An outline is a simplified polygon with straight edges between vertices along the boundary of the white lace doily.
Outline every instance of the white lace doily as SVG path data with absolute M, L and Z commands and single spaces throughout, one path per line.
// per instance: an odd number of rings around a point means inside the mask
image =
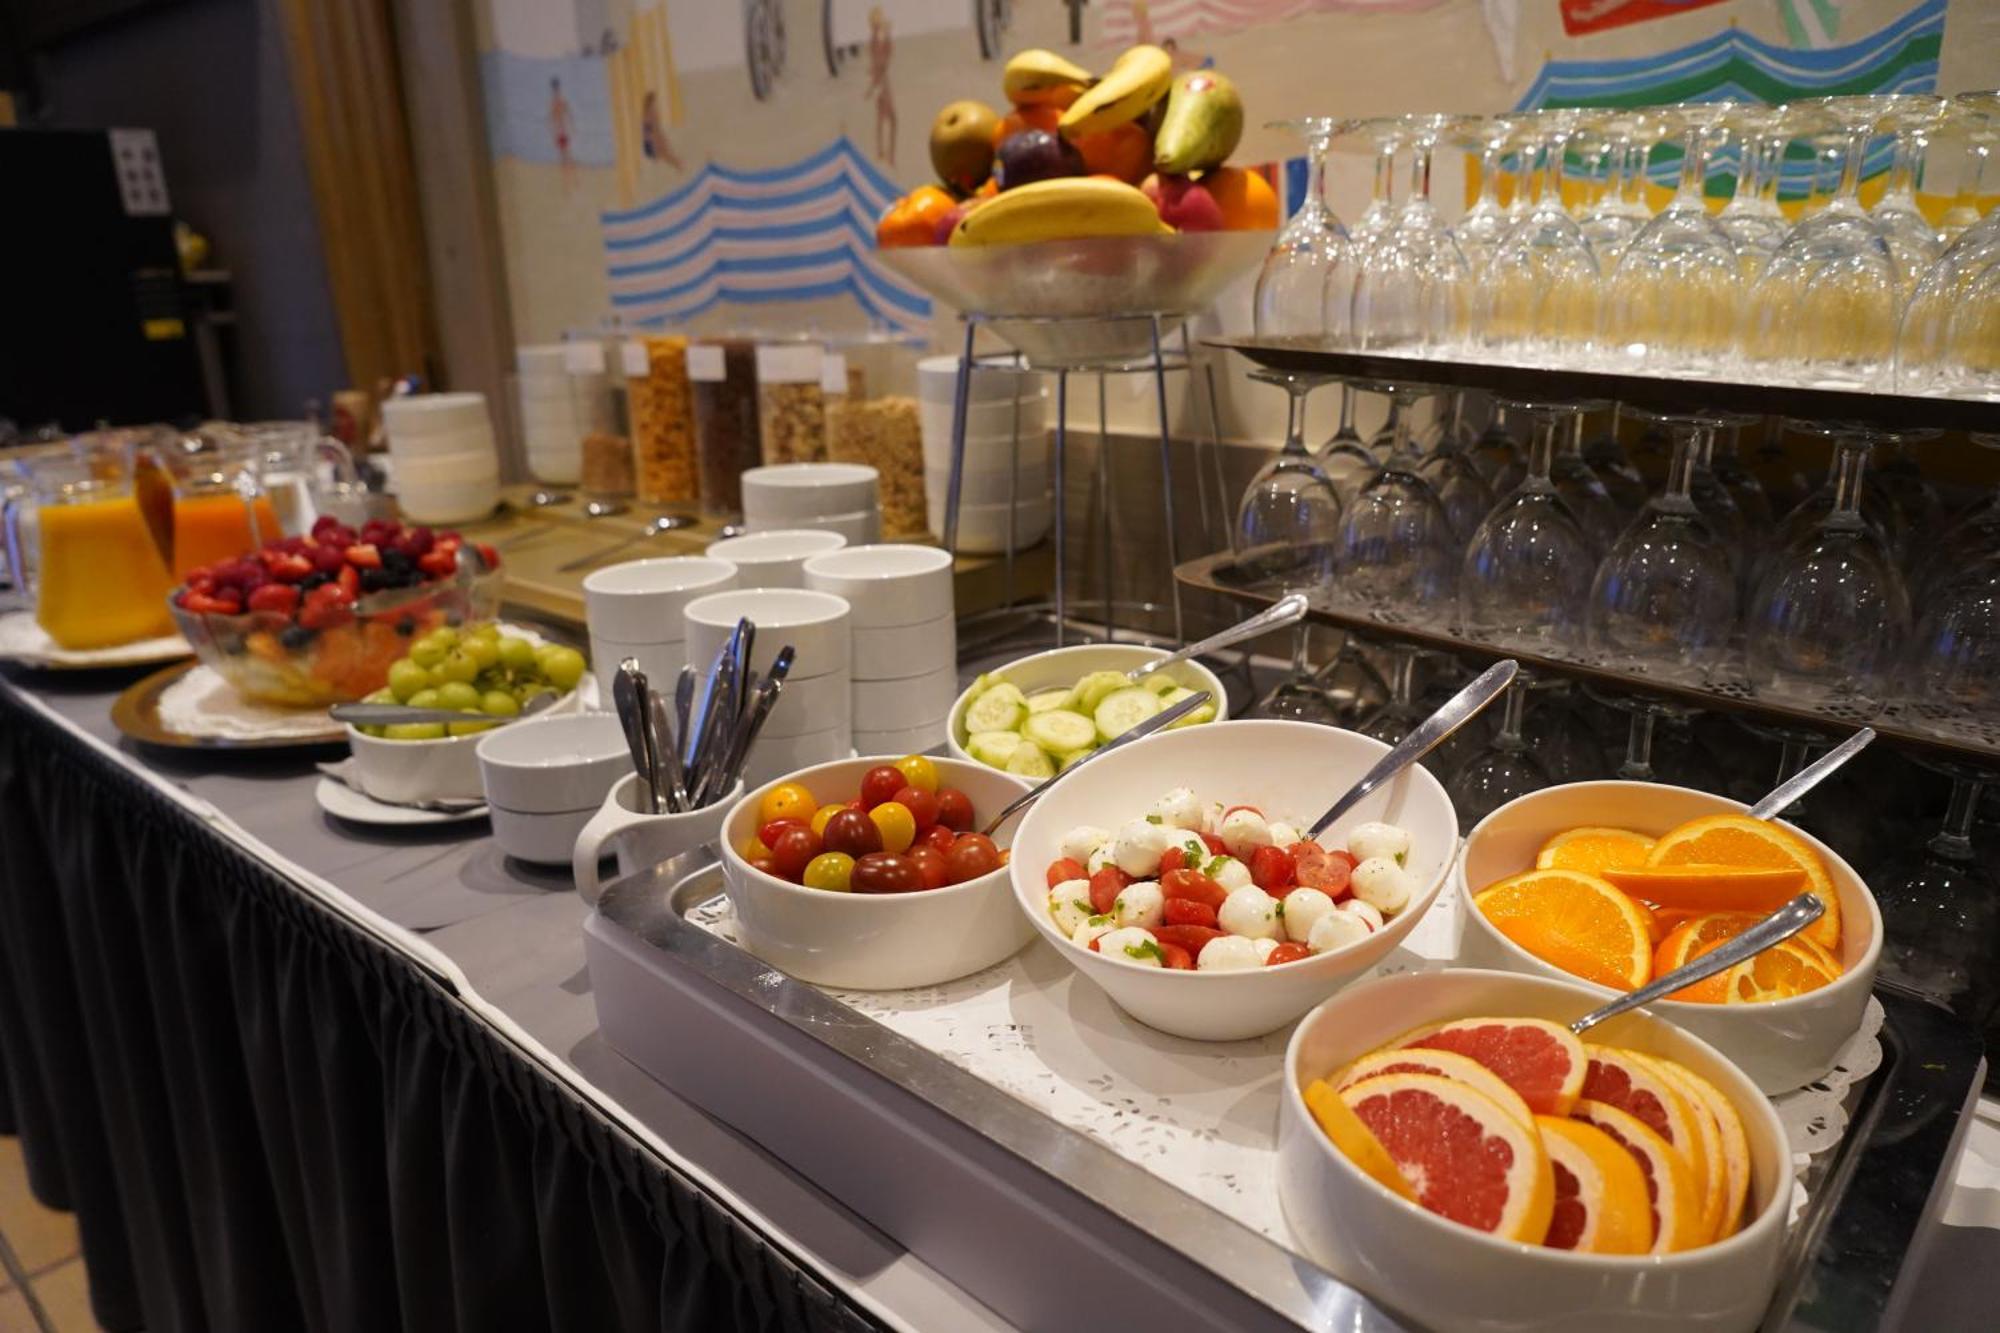
M 206 665 L 197 665 L 167 686 L 159 695 L 157 708 L 160 724 L 168 730 L 186 736 L 236 740 L 309 739 L 343 735 L 341 727 L 329 718 L 324 708 L 286 708 L 254 702 L 243 697 L 222 677 Z
M 32 612 L 18 611 L 0 615 L 0 658 L 38 667 L 48 666 L 81 668 L 137 665 L 189 656 L 193 650 L 179 632 L 99 649 L 73 650 L 60 647 L 37 622 Z

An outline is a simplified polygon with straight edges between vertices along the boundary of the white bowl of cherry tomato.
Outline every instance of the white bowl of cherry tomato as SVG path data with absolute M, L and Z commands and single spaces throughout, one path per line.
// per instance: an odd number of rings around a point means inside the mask
M 847 989 L 897 989 L 939 984 L 989 967 L 1013 955 L 1033 937 L 1008 886 L 1007 856 L 1013 820 L 994 840 L 976 831 L 1028 787 L 1022 779 L 969 761 L 913 755 L 851 759 L 811 767 L 750 792 L 729 811 L 721 831 L 726 890 L 736 915 L 739 941 L 754 955 L 800 980 Z

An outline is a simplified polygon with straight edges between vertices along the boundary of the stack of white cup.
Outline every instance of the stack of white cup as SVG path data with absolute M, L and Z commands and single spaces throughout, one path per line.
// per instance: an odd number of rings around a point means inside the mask
M 739 571 L 735 586 L 743 588 L 805 588 L 804 565 L 813 557 L 838 550 L 847 545 L 847 539 L 836 533 L 806 529 L 790 530 L 780 529 L 748 533 L 742 536 L 718 540 L 707 547 L 707 554 L 714 559 L 730 563 Z
M 747 618 L 756 628 L 748 675 L 753 687 L 783 647 L 790 644 L 796 652 L 779 697 L 750 751 L 742 774 L 749 789 L 813 765 L 848 757 L 853 753 L 850 606 L 842 597 L 803 589 L 759 589 L 716 592 L 691 601 L 684 611 L 688 660 L 705 676 L 740 619 Z
M 770 465 L 748 469 L 740 475 L 745 529 L 753 533 L 775 529 L 813 529 L 841 534 L 851 545 L 880 541 L 881 525 L 877 469 L 863 464 L 825 462 Z
M 465 523 L 489 516 L 499 501 L 499 463 L 491 420 L 483 394 L 468 392 L 411 395 L 384 399 L 381 410 L 387 434 L 394 487 L 404 517 L 414 522 L 428 524 Z
M 807 588 L 844 598 L 851 606 L 853 741 L 862 755 L 911 754 L 944 745 L 948 716 L 958 691 L 954 605 L 953 558 L 936 547 L 894 544 L 857 547 L 813 557 L 804 567 Z
M 1015 550 L 1031 546 L 1047 535 L 1053 514 L 1047 391 L 1042 377 L 980 367 L 972 372 L 968 397 L 963 477 L 958 518 L 957 549 L 970 553 L 1002 553 L 1008 548 L 1010 507 Z M 928 526 L 934 534 L 944 533 L 953 450 L 953 428 L 959 359 L 933 356 L 918 363 L 920 425 L 924 458 Z
M 605 427 L 612 417 L 611 381 L 602 370 L 578 373 L 569 366 L 566 344 L 542 344 L 517 347 L 517 386 L 520 431 L 529 471 L 541 482 L 564 485 L 577 484 L 581 471 L 581 440 L 585 435 Z
M 705 557 L 685 556 L 637 560 L 596 570 L 583 580 L 591 662 L 600 688 L 602 706 L 610 707 L 612 682 L 623 659 L 635 657 L 655 690 L 670 697 L 683 665 L 687 662 L 685 612 L 688 603 L 707 594 L 739 586 L 737 569 L 727 561 Z

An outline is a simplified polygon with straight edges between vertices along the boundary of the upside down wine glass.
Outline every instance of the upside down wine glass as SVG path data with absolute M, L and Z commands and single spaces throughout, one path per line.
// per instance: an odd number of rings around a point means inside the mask
M 1271 123 L 1270 128 L 1288 130 L 1305 138 L 1309 168 L 1308 187 L 1300 207 L 1286 223 L 1260 269 L 1253 298 L 1253 328 L 1257 337 L 1313 340 L 1342 338 L 1346 329 L 1327 327 L 1324 295 L 1329 273 L 1349 261 L 1349 235 L 1325 200 L 1325 160 L 1332 140 L 1346 123 L 1322 116 Z
M 1513 650 L 1557 655 L 1574 646 L 1597 555 L 1578 520 L 1561 498 L 1550 475 L 1559 436 L 1577 409 L 1568 405 L 1510 402 L 1507 409 L 1528 414 L 1534 424 L 1525 479 L 1493 507 L 1466 545 L 1459 577 L 1459 614 L 1461 630 L 1469 637 Z
M 1643 114 L 1629 113 L 1607 117 L 1599 127 L 1605 142 L 1608 174 L 1604 192 L 1585 213 L 1579 224 L 1603 268 L 1608 269 L 1652 216 L 1643 202 L 1646 163 L 1652 147 L 1666 132 L 1665 122 Z
M 1440 114 L 1401 117 L 1393 124 L 1397 139 L 1411 149 L 1409 192 L 1388 226 L 1365 241 L 1358 255 L 1351 296 L 1351 340 L 1361 350 L 1432 348 L 1458 340 L 1464 333 L 1472 274 L 1463 254 L 1430 200 L 1431 167 L 1436 144 L 1453 120 Z M 1329 290 L 1329 304 L 1340 299 L 1339 283 Z
M 1904 317 L 1897 348 L 1897 387 L 1901 392 L 1991 400 L 2000 398 L 2000 209 L 1994 209 L 1985 219 L 1963 229 L 1915 285 Z M 2000 93 L 1961 95 L 1954 103 L 1956 117 L 1966 126 L 1979 161 L 1977 167 L 1967 163 L 1967 171 L 1983 171 L 1985 156 L 1994 142 L 2000 142 Z
M 1519 223 L 1506 234 L 1492 257 L 1476 303 L 1474 322 L 1482 341 L 1496 350 L 1543 359 L 1589 347 L 1594 333 L 1600 267 L 1587 239 L 1561 203 L 1562 156 L 1580 121 L 1580 112 L 1560 110 L 1540 112 L 1534 119 L 1539 167 L 1535 200 Z
M 1479 154 L 1479 189 L 1475 201 L 1453 229 L 1453 234 L 1476 278 L 1483 275 L 1487 264 L 1512 222 L 1499 200 L 1502 155 L 1510 148 L 1519 147 L 1523 121 L 1510 116 L 1461 119 L 1457 124 L 1454 145 Z
M 1397 410 L 1396 431 L 1388 457 L 1343 514 L 1337 546 L 1334 597 L 1383 622 L 1429 624 L 1449 621 L 1456 570 L 1456 547 L 1448 517 L 1437 492 L 1420 472 L 1422 461 L 1414 443 L 1413 401 L 1433 391 L 1416 385 L 1369 385 L 1391 396 Z

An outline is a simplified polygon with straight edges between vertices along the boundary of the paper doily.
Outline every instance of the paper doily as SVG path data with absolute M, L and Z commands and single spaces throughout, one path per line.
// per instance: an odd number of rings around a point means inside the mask
M 234 740 L 319 739 L 342 731 L 329 717 L 324 709 L 294 709 L 262 704 L 246 699 L 220 675 L 206 665 L 197 665 L 167 686 L 159 695 L 157 709 L 161 726 L 180 735 Z
M 191 655 L 193 650 L 179 632 L 103 648 L 80 650 L 65 649 L 56 644 L 28 610 L 0 614 L 0 659 L 17 661 L 26 665 L 80 668 L 137 665 L 170 660 Z

